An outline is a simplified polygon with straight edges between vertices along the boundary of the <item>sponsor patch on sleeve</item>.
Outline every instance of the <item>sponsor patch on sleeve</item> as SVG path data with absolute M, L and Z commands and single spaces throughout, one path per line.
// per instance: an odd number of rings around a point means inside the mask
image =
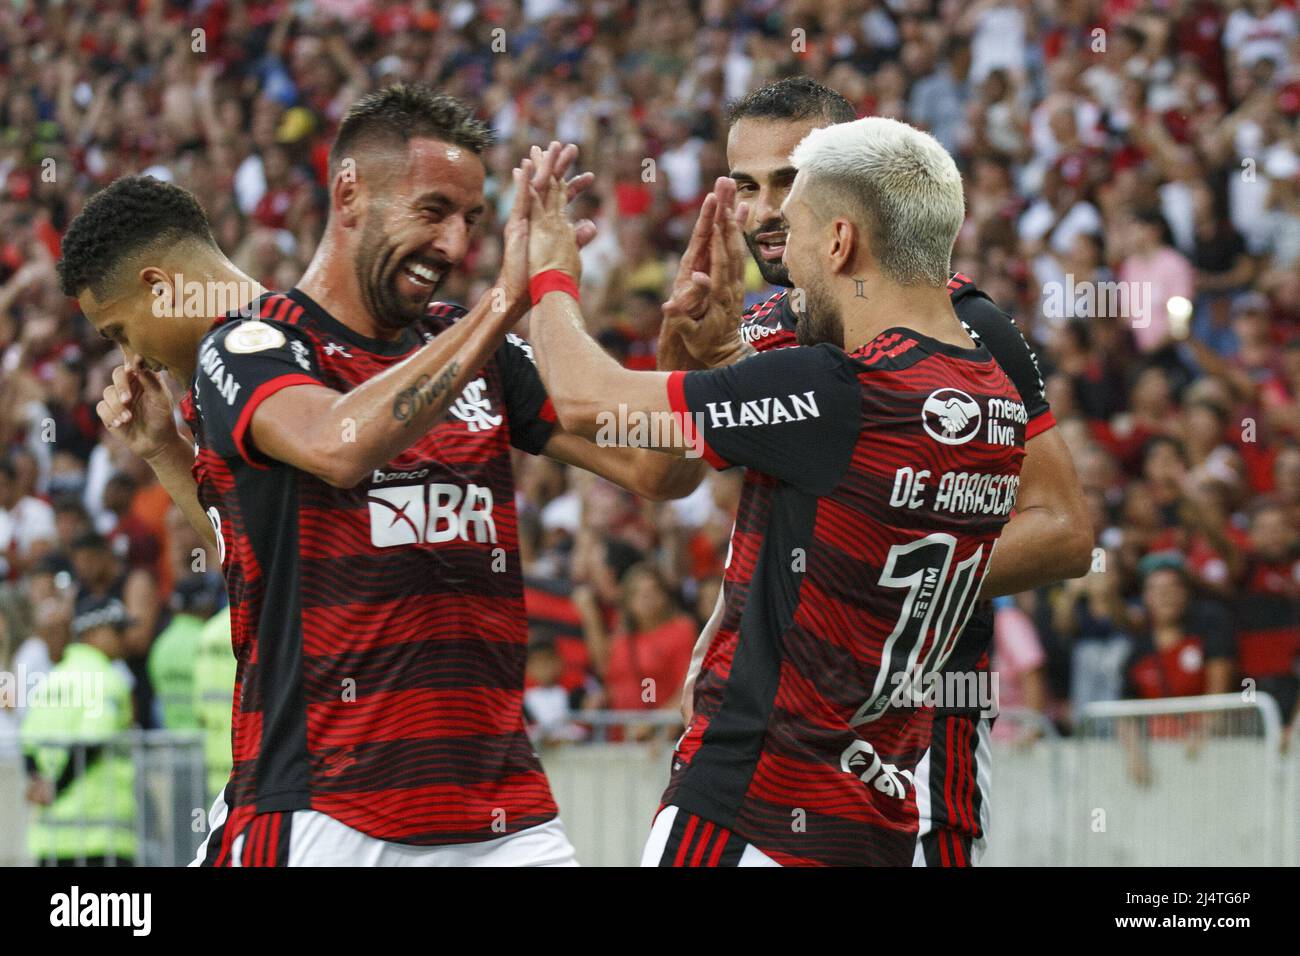
M 283 346 L 287 340 L 281 331 L 266 323 L 258 321 L 246 321 L 241 323 L 227 335 L 224 341 L 226 350 L 234 354 L 249 354 Z

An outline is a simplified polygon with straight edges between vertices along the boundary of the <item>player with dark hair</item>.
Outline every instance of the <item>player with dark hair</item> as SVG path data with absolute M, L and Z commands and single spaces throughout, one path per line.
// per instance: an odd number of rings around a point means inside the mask
M 735 102 L 729 109 L 728 161 L 739 199 L 749 206 L 744 238 L 764 278 L 782 289 L 745 312 L 738 328 L 700 325 L 694 320 L 703 305 L 703 288 L 691 275 L 708 260 L 684 261 L 665 313 L 662 348 L 687 350 L 698 367 L 719 367 L 758 352 L 795 345 L 799 314 L 783 259 L 786 229 L 780 210 L 796 172 L 789 159 L 791 151 L 811 130 L 855 118 L 851 104 L 838 93 L 802 76 L 776 81 Z M 966 277 L 955 273 L 948 284 L 953 307 L 967 331 L 990 351 L 1017 388 L 1026 409 L 1026 455 L 1016 513 L 1004 533 L 980 593 L 984 599 L 1030 589 L 1087 571 L 1093 541 L 1069 450 L 1057 432 L 1034 355 L 1011 319 Z M 982 705 L 936 707 L 932 745 L 917 769 L 919 825 L 917 865 L 972 866 L 984 844 L 988 813 L 990 720 L 981 720 Z M 948 663 L 949 673 L 988 674 L 993 622 L 991 605 L 981 601 Z M 725 595 L 721 596 L 699 639 L 683 699 L 686 722 L 693 716 L 692 690 L 703 657 L 721 621 Z
M 199 447 L 194 467 L 202 509 L 212 521 L 229 589 L 238 670 L 232 780 L 214 806 L 201 859 L 214 865 L 568 863 L 574 858 L 521 718 L 525 633 L 510 446 L 577 464 L 650 497 L 687 494 L 701 479 L 700 465 L 643 450 L 604 448 L 558 429 L 523 340 L 507 334 L 528 306 L 519 215 L 507 224 L 502 276 L 472 311 L 430 301 L 442 278 L 463 257 L 482 206 L 484 128 L 457 101 L 418 88 L 395 87 L 364 97 L 342 120 L 345 149 L 334 150 L 328 228 L 301 286 L 284 295 L 258 294 L 253 305 L 197 332 L 198 367 L 168 353 L 167 366 L 195 382 L 183 408 Z M 111 427 L 124 428 L 145 416 L 129 383 L 100 408 Z M 102 302 L 81 299 L 96 327 L 112 332 Z M 137 303 L 131 319 L 113 311 L 123 329 L 153 320 Z M 139 297 L 139 268 L 115 277 Z M 140 366 L 161 359 L 151 350 L 125 353 Z M 135 335 L 117 335 L 125 350 L 138 347 Z M 585 175 L 568 183 L 570 194 L 587 185 Z
M 178 432 L 173 421 L 171 397 L 158 373 L 165 369 L 182 388 L 194 379 L 198 342 L 211 326 L 213 316 L 249 305 L 265 290 L 230 262 L 214 241 L 206 214 L 194 196 L 183 188 L 146 176 L 122 177 L 89 198 L 62 238 L 62 256 L 57 266 L 63 293 L 77 299 L 82 312 L 102 336 L 118 344 L 124 357 L 97 409 L 105 425 L 121 436 L 131 450 L 150 465 L 163 486 L 206 542 L 215 544 L 212 526 L 199 503 L 192 471 L 194 447 Z M 185 308 L 185 278 L 202 279 L 201 288 L 217 294 L 200 308 Z

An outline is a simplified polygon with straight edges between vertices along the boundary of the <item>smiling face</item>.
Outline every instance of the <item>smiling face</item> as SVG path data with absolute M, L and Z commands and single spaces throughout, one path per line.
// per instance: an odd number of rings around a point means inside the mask
M 728 136 L 727 155 L 731 178 L 736 179 L 738 201 L 748 203 L 748 215 L 744 226 L 746 242 L 765 280 L 774 285 L 793 286 L 783 259 L 787 229 L 781 208 L 794 182 L 796 171 L 790 162 L 790 155 L 796 145 L 812 130 L 828 124 L 821 118 L 790 120 L 743 118 L 732 126 Z
M 419 319 L 450 270 L 466 256 L 474 228 L 485 210 L 483 191 L 485 172 L 482 161 L 472 150 L 431 139 L 413 139 L 403 153 L 394 151 L 396 170 L 377 173 L 374 186 L 364 196 L 366 207 L 354 258 L 359 289 L 379 328 L 402 329 Z M 378 171 L 385 159 L 376 156 L 369 165 Z

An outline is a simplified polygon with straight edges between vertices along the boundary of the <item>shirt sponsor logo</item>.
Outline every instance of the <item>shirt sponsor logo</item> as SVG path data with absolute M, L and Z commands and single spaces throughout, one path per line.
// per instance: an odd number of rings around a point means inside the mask
M 308 348 L 302 341 L 296 340 L 290 344 L 291 350 L 298 365 L 306 371 L 310 371 L 311 367 Z M 328 345 L 326 351 L 328 355 Z
M 993 398 L 988 400 L 988 419 L 985 435 L 987 443 L 1013 446 L 1018 444 L 1018 433 L 1015 425 L 1026 426 L 1028 421 L 1027 411 L 1023 403 L 1008 399 Z
M 820 411 L 815 400 L 815 389 L 799 394 L 789 394 L 783 399 L 771 396 L 741 402 L 737 408 L 737 403 L 729 401 L 706 403 L 711 426 L 715 428 L 721 428 L 779 424 L 792 421 L 803 421 L 809 418 L 820 417 Z
M 964 444 L 973 438 L 979 431 L 981 415 L 978 403 L 963 391 L 951 388 L 942 388 L 932 393 L 925 401 L 922 411 L 922 419 L 925 430 L 935 440 L 948 445 Z
M 384 471 L 378 469 L 374 471 L 371 482 L 376 485 L 388 482 L 404 480 L 408 481 L 424 479 L 429 473 L 428 467 L 408 472 L 400 471 Z
M 457 540 L 497 543 L 497 533 L 493 517 L 493 498 L 490 488 L 472 484 L 464 488 L 454 484 L 433 483 L 370 489 L 368 500 L 372 545 L 379 548 L 442 543 Z
M 490 398 L 487 392 L 487 386 L 484 378 L 480 377 L 467 384 L 460 397 L 449 408 L 449 412 L 457 418 L 467 423 L 469 432 L 486 431 L 501 425 L 503 420 L 501 415 L 493 414 Z
M 286 340 L 284 334 L 278 329 L 261 321 L 244 321 L 237 326 L 225 337 L 225 348 L 233 354 L 249 354 L 283 346 Z
M 778 334 L 785 330 L 778 326 L 768 326 L 756 323 L 743 325 L 740 331 L 742 340 L 750 344 L 757 340 Z
M 352 354 L 343 345 L 333 342 L 328 342 L 323 349 L 326 356 L 341 355 L 345 358 L 353 358 Z
M 898 769 L 896 765 L 883 762 L 870 743 L 856 738 L 841 753 L 841 770 L 856 776 L 882 794 L 901 800 L 906 799 L 908 788 L 914 788 L 914 776 L 912 771 Z
M 208 341 L 201 348 L 199 358 L 200 367 L 212 383 L 218 393 L 228 404 L 232 406 L 241 386 L 226 368 L 220 352 L 212 342 Z

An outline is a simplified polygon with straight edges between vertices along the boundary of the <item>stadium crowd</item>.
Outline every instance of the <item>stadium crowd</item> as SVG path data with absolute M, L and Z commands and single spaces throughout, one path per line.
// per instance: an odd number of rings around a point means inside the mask
M 1262 689 L 1295 724 L 1300 646 L 1300 23 L 1295 3 L 1264 0 L 974 0 L 738 0 L 525 0 L 518 2 L 99 0 L 85 4 L 13 3 L 0 9 L 0 670 L 52 669 L 75 641 L 101 650 L 134 698 L 122 725 L 196 727 L 205 720 L 193 669 L 206 621 L 224 601 L 217 569 L 144 464 L 106 434 L 93 409 L 120 357 L 58 292 L 59 235 L 90 194 L 121 175 L 144 172 L 189 188 L 204 203 L 217 240 L 239 267 L 272 289 L 296 284 L 324 225 L 326 153 L 341 111 L 363 91 L 397 81 L 421 81 L 477 104 L 500 138 L 487 154 L 489 210 L 472 251 L 438 297 L 472 303 L 495 274 L 511 168 L 532 142 L 575 141 L 597 181 L 577 209 L 600 228 L 584 254 L 583 299 L 605 345 L 630 367 L 653 368 L 661 304 L 702 196 L 725 166 L 726 102 L 784 75 L 807 74 L 844 93 L 863 114 L 891 116 L 930 130 L 955 156 L 966 178 L 968 216 L 952 262 L 1014 317 L 1035 348 L 1055 417 L 1073 453 L 1097 532 L 1092 574 L 997 603 L 995 659 L 1004 707 L 1030 707 L 1067 731 L 1088 701 Z M 516 463 L 530 630 L 528 712 L 542 734 L 558 740 L 584 738 L 580 710 L 675 709 L 694 641 L 716 598 L 741 481 L 735 472 L 716 473 L 688 499 L 643 502 L 588 474 L 519 453 Z M 0 738 L 18 726 L 14 700 L 0 706 Z M 751 265 L 751 301 L 769 294 Z

